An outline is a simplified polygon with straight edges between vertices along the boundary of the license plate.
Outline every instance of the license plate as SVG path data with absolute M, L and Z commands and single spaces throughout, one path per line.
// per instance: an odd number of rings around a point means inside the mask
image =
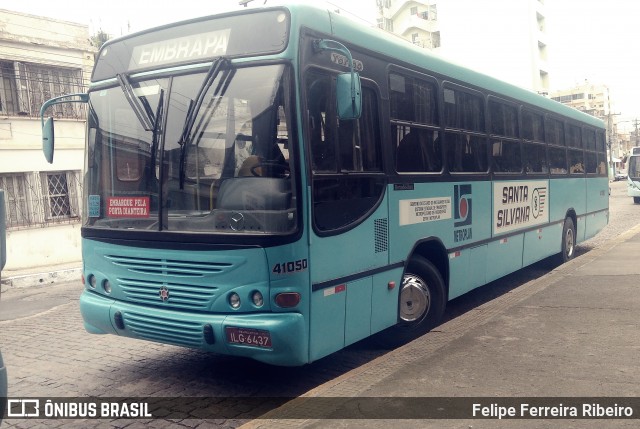
M 269 331 L 246 328 L 230 327 L 225 328 L 227 343 L 240 344 L 249 346 L 265 348 L 271 348 L 272 346 L 271 339 Z

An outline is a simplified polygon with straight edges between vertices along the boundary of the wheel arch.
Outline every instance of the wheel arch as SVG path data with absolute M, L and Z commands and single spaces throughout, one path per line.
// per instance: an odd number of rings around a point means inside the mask
M 567 209 L 564 219 L 562 221 L 564 222 L 565 219 L 570 218 L 573 220 L 574 226 L 577 230 L 577 215 L 575 209 L 572 207 Z
M 431 262 L 440 273 L 443 280 L 447 296 L 445 298 L 448 302 L 449 286 L 449 277 L 450 279 L 448 253 L 446 248 L 440 239 L 436 237 L 429 237 L 419 240 L 413 247 L 406 260 L 405 269 L 408 264 L 408 261 L 414 256 L 419 256 Z

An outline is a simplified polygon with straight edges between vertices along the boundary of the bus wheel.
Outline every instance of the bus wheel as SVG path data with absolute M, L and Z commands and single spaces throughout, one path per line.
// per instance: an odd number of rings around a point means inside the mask
M 560 262 L 565 263 L 572 259 L 575 255 L 576 237 L 576 232 L 574 223 L 572 218 L 567 217 L 564 222 L 563 230 L 562 235 L 562 244 L 560 256 Z
M 640 204 L 640 197 L 633 197 L 634 204 Z
M 444 282 L 440 273 L 428 260 L 418 256 L 413 256 L 406 268 L 399 293 L 399 304 L 398 312 L 399 322 L 394 326 L 380 333 L 378 337 L 380 343 L 387 347 L 396 347 L 428 331 L 437 325 L 440 321 L 446 305 L 446 296 Z

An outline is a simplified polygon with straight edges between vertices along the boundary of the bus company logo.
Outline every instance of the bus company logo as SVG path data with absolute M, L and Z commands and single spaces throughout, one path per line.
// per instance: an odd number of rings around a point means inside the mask
M 454 185 L 454 227 L 459 227 L 473 224 L 472 223 L 472 191 L 471 184 L 466 184 L 464 185 Z
M 453 235 L 454 242 L 460 242 L 472 239 L 472 189 L 471 184 L 466 184 L 464 185 L 454 185 L 454 228 Z
M 540 187 L 533 189 L 531 205 L 532 216 L 536 219 L 544 215 L 546 209 L 547 189 L 546 187 Z
M 161 300 L 161 301 L 165 302 L 168 301 L 169 297 L 169 291 L 167 287 L 163 285 L 159 291 L 159 296 Z

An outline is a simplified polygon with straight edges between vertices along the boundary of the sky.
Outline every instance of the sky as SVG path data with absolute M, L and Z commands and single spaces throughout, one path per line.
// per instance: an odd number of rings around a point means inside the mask
M 640 1 L 624 0 L 544 0 L 547 24 L 551 90 L 566 88 L 585 81 L 596 84 L 605 84 L 610 88 L 614 102 L 613 113 L 619 113 L 618 121 L 627 121 L 640 117 L 640 68 L 634 58 L 638 55 L 640 36 Z M 169 2 L 154 0 L 111 0 L 107 1 L 71 0 L 56 2 L 49 0 L 0 0 L 0 8 L 87 24 L 92 35 L 101 29 L 113 36 L 117 36 L 184 19 L 237 9 L 239 0 L 184 0 Z M 329 0 L 328 4 L 338 5 L 346 11 L 360 16 L 370 23 L 375 22 L 375 0 Z M 253 5 L 262 5 L 265 0 L 254 0 Z M 267 5 L 274 0 L 266 0 Z M 315 3 L 325 3 L 320 0 Z

